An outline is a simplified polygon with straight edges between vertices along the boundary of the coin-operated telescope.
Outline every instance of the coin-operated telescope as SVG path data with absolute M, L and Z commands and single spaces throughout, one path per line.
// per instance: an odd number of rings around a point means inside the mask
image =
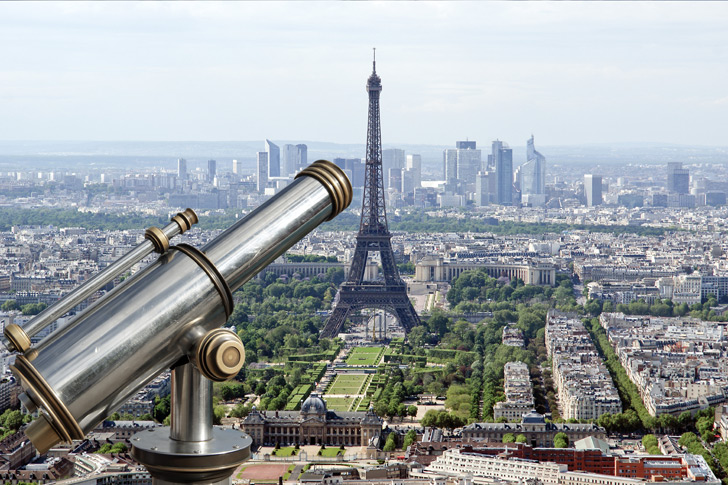
M 20 399 L 29 410 L 43 409 L 38 418 L 29 425 L 25 432 L 41 454 L 60 442 L 81 439 L 115 410 L 163 371 L 172 367 L 171 426 L 139 433 L 132 438 L 132 453 L 159 482 L 210 483 L 228 480 L 235 467 L 248 458 L 251 438 L 235 430 L 212 428 L 212 381 L 224 381 L 235 376 L 245 362 L 244 346 L 235 333 L 221 328 L 233 311 L 233 292 L 325 220 L 330 220 L 351 204 L 352 192 L 349 180 L 337 166 L 321 159 L 300 172 L 291 184 L 201 249 L 184 244 L 169 247 L 169 238 L 197 221 L 193 211 L 180 212 L 165 229 L 148 230 L 144 248 L 134 250 L 137 261 L 157 247 L 162 256 L 95 303 L 66 326 L 30 348 L 30 337 L 52 322 L 46 317 L 39 323 L 31 321 L 26 327 L 12 326 L 5 330 L 6 346 L 20 352 L 11 368 L 25 390 Z M 77 290 L 71 309 L 89 288 Z M 56 315 L 59 311 L 54 304 L 46 314 Z M 57 304 L 62 309 L 71 304 L 63 300 Z

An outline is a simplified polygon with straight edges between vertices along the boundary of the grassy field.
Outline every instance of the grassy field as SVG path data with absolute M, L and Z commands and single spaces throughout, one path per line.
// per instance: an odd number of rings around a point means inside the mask
M 362 394 L 365 390 L 363 388 L 368 376 L 362 374 L 358 375 L 338 374 L 334 382 L 328 390 L 327 394 L 334 394 L 355 395 Z
M 346 398 L 330 397 L 324 396 L 324 400 L 326 401 L 327 409 L 335 411 L 348 411 L 350 408 L 355 398 Z
M 283 457 L 287 457 L 297 455 L 299 450 L 296 450 L 295 447 L 282 447 L 277 450 L 274 450 L 273 454 L 274 456 Z
M 346 363 L 349 365 L 375 365 L 379 362 L 384 347 L 355 347 L 347 358 Z
M 339 453 L 343 454 L 345 452 L 340 449 L 340 448 L 331 447 L 329 448 L 325 448 L 320 450 L 319 452 L 320 456 L 325 457 L 336 457 Z

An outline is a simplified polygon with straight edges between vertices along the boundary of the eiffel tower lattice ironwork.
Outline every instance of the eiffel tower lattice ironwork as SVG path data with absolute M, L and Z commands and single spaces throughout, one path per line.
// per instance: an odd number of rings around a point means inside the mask
M 386 214 L 383 181 L 379 97 L 382 89 L 380 77 L 376 74 L 376 59 L 373 60 L 373 71 L 366 85 L 369 100 L 365 177 L 360 227 L 356 240 L 356 247 L 348 279 L 340 287 L 337 302 L 321 333 L 322 337 L 335 337 L 341 330 L 348 315 L 353 312 L 368 308 L 382 309 L 394 315 L 407 332 L 421 322 L 409 299 L 406 290 L 406 285 L 401 278 L 395 264 Z M 365 281 L 365 271 L 369 252 L 379 252 L 384 281 Z

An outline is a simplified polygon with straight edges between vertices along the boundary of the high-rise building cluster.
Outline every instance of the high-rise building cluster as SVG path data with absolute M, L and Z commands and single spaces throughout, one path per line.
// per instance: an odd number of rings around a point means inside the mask
M 256 157 L 256 188 L 259 193 L 264 193 L 267 187 L 274 190 L 286 185 L 294 174 L 303 168 L 308 164 L 308 149 L 306 144 L 284 144 L 282 152 L 279 146 L 266 138 L 264 151 L 257 152 Z
M 505 141 L 497 140 L 492 142 L 490 152 L 484 160 L 475 141 L 457 141 L 454 149 L 443 150 L 443 166 L 444 196 L 463 205 L 468 201 L 472 201 L 477 208 L 491 204 L 508 206 L 521 204 L 531 206 L 543 206 L 546 201 L 545 179 L 546 175 L 546 158 L 535 149 L 533 136 L 527 141 L 527 160 L 514 172 L 513 151 Z

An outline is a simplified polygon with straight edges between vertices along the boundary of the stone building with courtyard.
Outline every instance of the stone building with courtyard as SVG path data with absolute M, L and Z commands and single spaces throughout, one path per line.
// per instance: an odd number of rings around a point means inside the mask
M 381 434 L 383 421 L 371 408 L 365 412 L 344 412 L 327 410 L 325 401 L 318 394 L 312 393 L 303 403 L 300 411 L 259 411 L 254 408 L 244 419 L 241 424 L 242 431 L 250 435 L 254 445 L 293 445 L 366 446 L 375 438 Z
M 546 422 L 544 415 L 532 411 L 523 415 L 521 424 L 511 423 L 473 423 L 464 427 L 462 433 L 462 441 L 481 441 L 502 442 L 504 434 L 512 434 L 516 437 L 522 433 L 526 438 L 526 443 L 534 447 L 554 447 L 553 441 L 556 434 L 562 432 L 566 434 L 570 443 L 589 437 L 606 440 L 606 432 L 604 428 L 595 424 L 573 423 L 556 423 Z

